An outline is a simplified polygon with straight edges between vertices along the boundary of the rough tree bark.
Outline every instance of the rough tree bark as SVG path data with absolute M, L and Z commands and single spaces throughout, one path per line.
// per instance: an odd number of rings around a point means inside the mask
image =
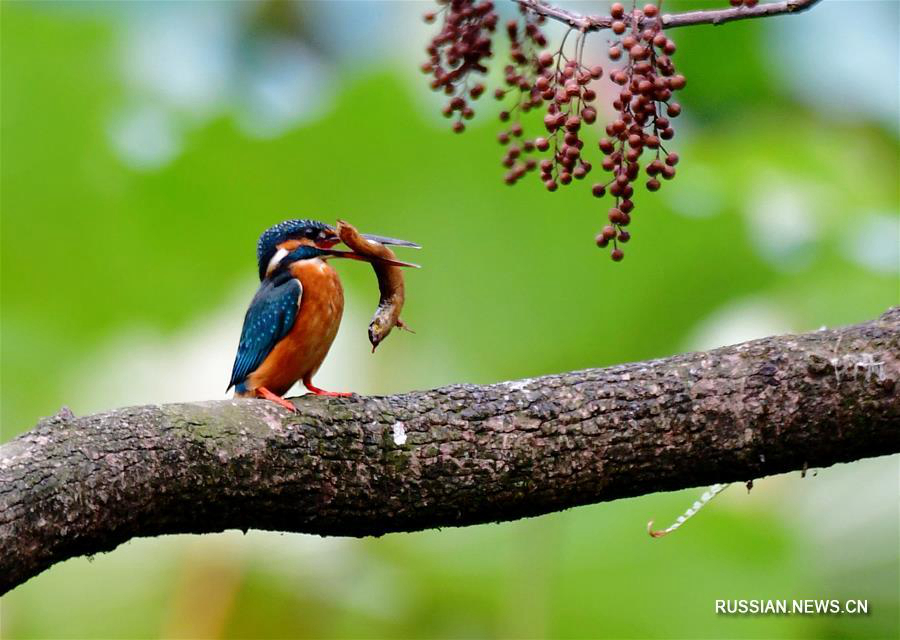
M 721 482 L 745 480 L 807 467 L 819 467 L 900 451 L 900 402 L 895 384 L 900 376 L 900 307 L 874 321 L 846 328 L 759 340 L 707 352 L 484 386 L 460 385 L 388 397 L 300 398 L 295 416 L 267 401 L 245 400 L 134 407 L 78 418 L 64 411 L 0 448 L 0 591 L 5 592 L 64 558 L 110 550 L 132 537 L 254 528 L 331 535 L 361 536 L 516 519 L 617 498 Z

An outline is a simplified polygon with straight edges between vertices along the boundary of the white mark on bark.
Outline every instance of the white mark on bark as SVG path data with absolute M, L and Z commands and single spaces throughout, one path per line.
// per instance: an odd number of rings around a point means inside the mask
M 282 428 L 282 423 L 280 419 L 276 416 L 268 412 L 264 412 L 262 415 L 262 419 L 272 431 L 278 431 Z
M 393 438 L 395 445 L 401 446 L 405 444 L 407 440 L 407 435 L 403 423 L 399 422 L 395 422 L 393 426 Z
M 511 381 L 501 384 L 511 391 L 520 391 L 526 388 L 533 380 L 531 379 L 523 379 L 521 380 Z
M 864 382 L 869 383 L 873 381 L 881 382 L 885 379 L 884 361 L 876 361 L 873 355 L 869 353 L 856 354 L 846 354 L 840 357 L 836 356 L 829 360 L 834 368 L 836 380 L 840 384 L 843 376 L 851 377 L 855 381 L 861 377 Z

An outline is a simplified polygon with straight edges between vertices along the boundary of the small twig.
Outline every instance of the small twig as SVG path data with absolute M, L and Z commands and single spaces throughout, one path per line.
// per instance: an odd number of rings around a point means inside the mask
M 652 520 L 647 523 L 647 530 L 650 536 L 654 538 L 658 538 L 666 536 L 676 530 L 692 517 L 716 496 L 729 486 L 729 484 L 714 484 L 707 489 L 702 495 L 699 500 L 695 501 L 690 508 L 687 509 L 683 515 L 679 516 L 675 522 L 667 528 L 663 530 L 654 530 Z
M 816 4 L 821 0 L 784 0 L 780 2 L 761 3 L 751 8 L 743 6 L 712 10 L 701 10 L 670 14 L 664 14 L 659 17 L 647 18 L 641 17 L 638 23 L 639 29 L 661 22 L 664 28 L 670 28 L 706 24 L 718 25 L 737 20 L 758 18 L 803 12 Z M 531 11 L 583 31 L 597 31 L 611 28 L 613 17 L 594 15 L 586 16 L 534 0 L 512 0 Z

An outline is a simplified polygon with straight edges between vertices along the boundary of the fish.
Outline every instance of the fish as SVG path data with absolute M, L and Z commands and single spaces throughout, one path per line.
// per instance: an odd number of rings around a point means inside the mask
M 368 336 L 374 353 L 379 344 L 387 337 L 395 326 L 404 330 L 415 333 L 400 317 L 405 300 L 405 286 L 402 268 L 375 260 L 371 263 L 378 281 L 380 296 L 378 305 L 368 326 Z M 396 256 L 390 248 L 376 241 L 362 237 L 352 225 L 343 220 L 337 220 L 337 230 L 342 242 L 355 252 L 369 257 L 396 260 Z

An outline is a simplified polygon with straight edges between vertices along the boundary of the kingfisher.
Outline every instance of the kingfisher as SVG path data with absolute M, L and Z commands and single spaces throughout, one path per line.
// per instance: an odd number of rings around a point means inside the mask
M 312 379 L 324 360 L 337 333 L 344 307 L 343 289 L 337 273 L 327 261 L 331 258 L 345 258 L 371 262 L 375 259 L 349 251 L 332 248 L 341 241 L 335 228 L 320 221 L 295 219 L 282 222 L 264 231 L 257 244 L 257 257 L 260 285 L 247 310 L 228 389 L 235 388 L 235 397 L 255 397 L 268 399 L 293 412 L 297 409 L 282 396 L 300 379 L 311 394 L 330 396 L 348 396 L 352 393 L 326 391 L 315 386 Z M 418 248 L 417 244 L 403 240 L 370 234 L 361 234 L 366 238 L 380 243 Z M 395 260 L 377 259 L 388 264 L 413 267 L 418 265 Z

